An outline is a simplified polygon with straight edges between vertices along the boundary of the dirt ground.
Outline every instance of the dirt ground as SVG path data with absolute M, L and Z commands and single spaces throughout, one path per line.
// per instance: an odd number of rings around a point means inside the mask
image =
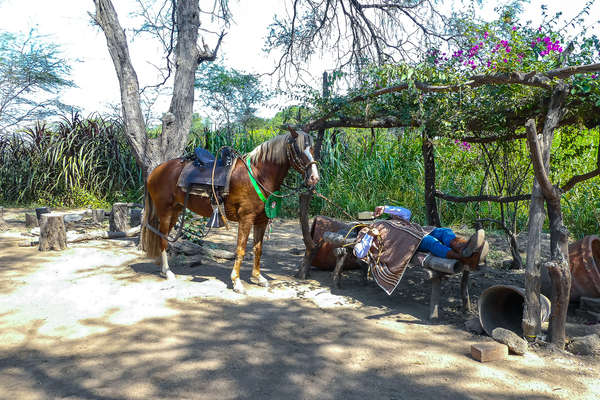
M 441 318 L 436 322 L 427 321 L 430 288 L 421 270 L 409 269 L 396 293 L 389 297 L 371 281 L 363 287 L 357 271 L 345 273 L 342 290 L 331 290 L 330 272 L 313 270 L 311 280 L 299 281 L 293 277 L 303 255 L 300 229 L 296 221 L 277 221 L 263 252 L 263 271 L 272 282 L 269 289 L 247 283 L 251 268 L 251 256 L 247 256 L 241 272 L 248 294 L 244 296 L 232 292 L 229 276 L 233 261 L 215 261 L 209 258 L 195 267 L 181 267 L 182 255 L 169 260 L 178 279 L 169 282 L 159 276 L 159 268 L 136 249 L 135 238 L 74 243 L 62 252 L 39 252 L 36 247 L 17 247 L 24 238 L 24 210 L 9 209 L 4 215 L 10 229 L 0 235 L 0 399 L 153 399 L 158 398 L 223 399 L 591 399 L 600 398 L 599 358 L 577 356 L 540 347 L 531 349 L 525 356 L 510 355 L 505 361 L 479 363 L 470 357 L 470 344 L 492 340 L 466 331 L 463 322 L 473 316 L 460 313 L 459 279 L 451 279 L 443 284 Z M 481 291 L 495 282 L 522 285 L 523 273 L 497 269 L 505 255 L 503 238 L 496 238 L 492 244 L 490 266 L 472 274 L 471 299 L 474 305 Z M 215 246 L 233 250 L 235 231 L 220 230 L 207 240 Z

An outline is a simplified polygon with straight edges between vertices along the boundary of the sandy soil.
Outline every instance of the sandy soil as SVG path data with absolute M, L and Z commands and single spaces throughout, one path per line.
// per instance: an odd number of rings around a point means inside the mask
M 263 253 L 263 270 L 272 282 L 268 289 L 246 283 L 247 296 L 233 293 L 229 279 L 231 261 L 217 262 L 206 257 L 205 262 L 192 268 L 179 266 L 182 256 L 170 258 L 177 280 L 160 279 L 158 267 L 136 250 L 135 239 L 96 241 L 73 244 L 65 251 L 41 253 L 34 247 L 17 247 L 25 232 L 23 210 L 7 210 L 5 217 L 11 229 L 0 235 L 0 399 L 148 399 L 152 398 L 345 399 L 597 399 L 600 393 L 599 360 L 536 348 L 522 356 L 510 355 L 504 362 L 480 363 L 469 357 L 470 345 L 491 339 L 466 332 L 462 322 L 472 316 L 459 313 L 458 278 L 444 282 L 440 322 L 427 322 L 429 287 L 422 272 L 412 268 L 405 276 L 396 294 L 388 296 L 372 282 L 362 287 L 357 272 L 345 273 L 343 290 L 332 290 L 329 272 L 313 270 L 311 280 L 299 281 L 292 277 L 302 259 L 300 229 L 295 221 L 277 221 Z M 523 273 L 498 270 L 492 267 L 473 274 L 471 290 L 474 304 L 480 291 L 495 281 L 521 284 Z M 221 248 L 233 249 L 235 232 L 222 230 L 208 240 Z M 251 257 L 246 257 L 241 278 L 247 282 L 251 268 Z M 491 261 L 498 263 L 503 256 L 499 249 Z

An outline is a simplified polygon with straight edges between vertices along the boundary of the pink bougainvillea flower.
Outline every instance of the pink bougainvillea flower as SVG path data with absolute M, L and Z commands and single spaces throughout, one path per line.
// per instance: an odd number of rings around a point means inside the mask
M 487 31 L 485 32 L 483 37 L 485 38 L 483 39 L 487 39 L 489 35 L 489 34 Z
M 507 63 L 508 61 L 505 57 L 503 60 L 504 63 Z
M 516 31 L 518 28 L 515 26 L 513 26 L 512 29 L 514 31 Z

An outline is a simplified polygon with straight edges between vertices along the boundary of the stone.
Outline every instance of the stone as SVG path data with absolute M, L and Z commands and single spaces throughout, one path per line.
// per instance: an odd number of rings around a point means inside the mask
M 481 362 L 485 362 L 501 360 L 505 358 L 508 354 L 508 347 L 503 344 L 495 342 L 486 342 L 484 343 L 479 343 L 471 345 L 471 354 L 474 359 Z
M 515 333 L 509 330 L 504 328 L 499 327 L 492 330 L 492 336 L 495 340 L 508 346 L 509 350 L 513 353 L 519 355 L 523 355 L 527 351 L 528 345 L 527 341 L 520 337 Z
M 567 337 L 575 337 L 586 336 L 592 334 L 600 335 L 600 324 L 591 325 L 571 323 L 567 322 L 565 328 Z
M 575 314 L 579 317 L 584 319 L 589 323 L 596 324 L 600 323 L 600 313 L 587 310 L 577 309 L 576 311 L 575 309 Z
M 580 299 L 580 305 L 579 309 L 581 310 L 590 311 L 596 313 L 600 313 L 600 298 L 591 298 L 582 296 Z
M 478 317 L 475 317 L 465 321 L 465 328 L 470 332 L 480 335 L 483 333 L 483 328 L 480 321 Z
M 595 334 L 591 334 L 586 336 L 578 337 L 573 338 L 572 342 L 568 344 L 567 349 L 569 352 L 579 355 L 600 355 L 600 336 Z

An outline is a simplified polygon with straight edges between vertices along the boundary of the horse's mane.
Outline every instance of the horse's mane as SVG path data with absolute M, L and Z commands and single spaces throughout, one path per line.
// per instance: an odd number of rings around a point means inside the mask
M 286 142 L 290 135 L 290 133 L 279 135 L 259 145 L 249 153 L 250 160 L 254 163 L 264 161 L 272 162 L 278 164 L 283 164 L 287 161 Z M 305 147 L 305 134 L 299 132 L 299 147 L 304 150 Z

